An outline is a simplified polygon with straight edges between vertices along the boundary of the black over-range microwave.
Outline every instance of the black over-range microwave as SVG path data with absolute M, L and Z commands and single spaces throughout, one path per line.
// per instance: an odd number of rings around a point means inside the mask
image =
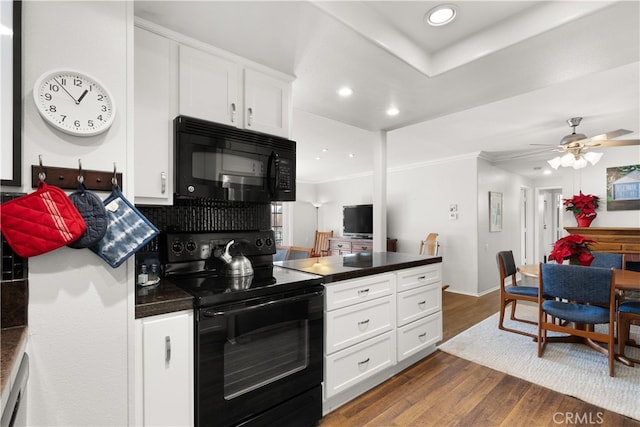
M 215 200 L 251 202 L 295 201 L 296 153 L 296 142 L 287 139 L 185 116 L 179 116 L 174 119 L 175 139 L 175 190 L 177 198 L 203 198 Z

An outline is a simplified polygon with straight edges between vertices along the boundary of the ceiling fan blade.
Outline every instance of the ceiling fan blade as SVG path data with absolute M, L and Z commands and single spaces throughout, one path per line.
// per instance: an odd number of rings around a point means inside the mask
M 593 143 L 586 144 L 587 147 L 602 147 L 623 146 L 640 145 L 640 139 L 632 139 L 628 140 L 605 140 L 597 141 Z
M 629 130 L 623 129 L 619 129 L 614 131 L 595 136 L 587 138 L 586 140 L 581 140 L 585 143 L 588 143 L 588 141 L 600 141 L 613 139 L 626 134 L 632 133 L 634 132 Z
M 534 146 L 538 146 L 553 147 L 557 147 L 557 144 L 543 144 L 531 143 L 528 145 Z

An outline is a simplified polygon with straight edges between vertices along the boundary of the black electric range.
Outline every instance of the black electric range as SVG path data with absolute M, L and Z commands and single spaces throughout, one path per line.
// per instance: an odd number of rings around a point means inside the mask
M 272 231 L 235 231 L 231 232 L 194 232 L 167 233 L 161 237 L 161 254 L 164 278 L 194 296 L 195 307 L 204 307 L 225 303 L 296 291 L 306 288 L 312 290 L 322 283 L 322 276 L 288 269 L 273 265 L 273 254 L 275 254 L 275 243 Z M 232 239 L 234 243 L 229 250 L 232 256 L 244 255 L 252 262 L 254 274 L 248 277 L 227 277 L 225 273 L 226 263 L 220 258 L 226 246 Z

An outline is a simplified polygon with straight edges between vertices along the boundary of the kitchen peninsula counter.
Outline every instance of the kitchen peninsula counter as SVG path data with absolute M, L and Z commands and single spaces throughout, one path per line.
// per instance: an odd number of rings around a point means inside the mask
M 286 268 L 319 275 L 324 277 L 324 283 L 328 283 L 362 277 L 377 274 L 442 262 L 442 256 L 428 256 L 406 253 L 388 252 L 359 253 L 322 257 L 275 262 L 274 265 Z
M 17 374 L 19 366 L 25 352 L 27 337 L 27 326 L 16 326 L 8 328 L 2 328 L 0 337 L 1 349 L 1 408 L 3 411 Z
M 288 269 L 323 276 L 323 283 L 327 283 L 361 277 L 403 269 L 442 262 L 442 256 L 426 256 L 414 254 L 389 252 L 375 252 L 373 253 L 361 253 L 275 262 L 274 265 Z M 135 318 L 139 318 L 191 309 L 193 308 L 193 296 L 166 280 L 162 280 L 156 285 L 144 287 L 136 286 L 136 295 Z

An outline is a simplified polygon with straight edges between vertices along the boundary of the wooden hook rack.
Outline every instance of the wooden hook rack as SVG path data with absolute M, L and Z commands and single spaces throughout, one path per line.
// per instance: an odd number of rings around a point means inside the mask
M 39 181 L 39 174 L 41 170 L 46 174 L 45 182 L 50 185 L 54 185 L 63 189 L 72 190 L 76 190 L 79 184 L 78 180 L 79 168 L 65 168 L 45 166 L 35 165 L 31 165 L 32 175 L 32 187 L 37 188 Z M 84 177 L 84 185 L 88 190 L 101 191 L 111 191 L 113 187 L 112 183 L 112 179 L 114 175 L 114 171 L 99 171 L 82 169 L 82 174 Z M 115 174 L 120 189 L 123 189 L 122 173 Z

